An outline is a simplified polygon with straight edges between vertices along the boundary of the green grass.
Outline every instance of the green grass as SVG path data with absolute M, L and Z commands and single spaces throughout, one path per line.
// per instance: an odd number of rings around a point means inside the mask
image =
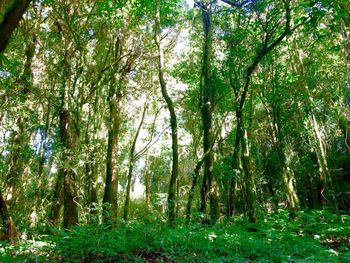
M 298 212 L 296 220 L 290 220 L 287 212 L 281 210 L 278 214 L 267 215 L 257 223 L 252 224 L 239 217 L 211 226 L 195 223 L 187 225 L 181 223 L 175 228 L 170 228 L 163 223 L 152 219 L 130 222 L 126 224 L 120 223 L 117 228 L 112 229 L 107 225 L 95 225 L 77 226 L 70 232 L 52 229 L 50 235 L 42 235 L 34 241 L 24 241 L 14 246 L 9 246 L 3 243 L 0 250 L 4 262 L 148 262 L 350 262 L 350 215 L 335 215 L 326 211 L 320 211 Z

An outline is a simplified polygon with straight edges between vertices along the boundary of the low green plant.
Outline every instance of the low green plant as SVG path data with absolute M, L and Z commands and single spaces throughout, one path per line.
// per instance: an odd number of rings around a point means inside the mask
M 282 210 L 275 214 L 266 214 L 264 218 L 257 223 L 249 223 L 242 217 L 236 217 L 214 225 L 208 225 L 194 222 L 188 225 L 179 221 L 177 227 L 170 227 L 161 220 L 157 220 L 151 215 L 143 220 L 138 220 L 127 222 L 120 221 L 116 225 L 106 224 L 93 224 L 73 227 L 69 232 L 53 228 L 50 235 L 41 235 L 37 234 L 38 240 L 23 241 L 16 245 L 12 246 L 0 242 L 0 253 L 3 262 L 29 262 L 42 260 L 46 262 L 177 262 L 349 262 L 350 256 L 350 247 L 348 238 L 350 237 L 350 215 L 335 215 L 328 211 L 299 211 L 295 220 L 290 219 L 287 211 Z

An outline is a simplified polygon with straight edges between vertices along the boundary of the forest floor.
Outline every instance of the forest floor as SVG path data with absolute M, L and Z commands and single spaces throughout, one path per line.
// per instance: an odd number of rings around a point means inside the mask
M 299 211 L 295 220 L 290 220 L 286 211 L 280 210 L 279 213 L 261 215 L 259 223 L 249 223 L 240 216 L 217 224 L 213 226 L 197 223 L 186 224 L 179 222 L 178 226 L 174 228 L 168 227 L 165 222 L 152 216 L 125 224 L 120 223 L 115 229 L 103 224 L 93 224 L 75 227 L 72 231 L 64 231 L 51 228 L 46 230 L 46 234 L 33 234 L 29 239 L 29 232 L 27 240 L 11 246 L 5 243 L 0 243 L 0 256 L 3 262 L 350 262 L 350 215 L 342 214 L 334 214 L 326 210 Z

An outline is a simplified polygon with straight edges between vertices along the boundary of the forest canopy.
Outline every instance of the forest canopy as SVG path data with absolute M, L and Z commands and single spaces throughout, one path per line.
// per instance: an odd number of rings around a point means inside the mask
M 282 261 L 309 259 L 316 262 L 324 257 L 344 262 L 350 258 L 350 3 L 346 0 L 193 0 L 57 0 L 1 0 L 0 8 L 0 241 L 0 255 L 9 260 L 13 257 L 56 261 L 93 262 L 133 261 L 138 258 L 148 262 L 205 262 L 221 258 L 218 262 L 273 260 Z M 201 235 L 208 236 L 198 247 L 194 245 Z M 294 242 L 298 248 L 280 249 Z M 249 249 L 239 249 L 239 244 L 246 244 Z M 83 242 L 95 235 L 90 244 Z M 193 233 L 186 242 L 181 239 Z

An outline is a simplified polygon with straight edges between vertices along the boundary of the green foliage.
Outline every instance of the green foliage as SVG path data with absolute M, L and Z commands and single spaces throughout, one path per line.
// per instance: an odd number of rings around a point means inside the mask
M 252 73 L 245 101 L 241 100 L 250 66 L 263 50 L 262 46 L 272 44 L 284 30 L 285 14 L 284 1 L 251 1 L 242 8 L 233 8 L 218 1 L 200 0 L 211 5 L 212 46 L 211 65 L 202 64 L 203 41 L 202 11 L 198 5 L 194 8 L 187 6 L 184 0 L 159 0 L 161 12 L 161 35 L 165 55 L 164 70 L 170 96 L 174 99 L 178 121 L 180 164 L 178 186 L 178 227 L 166 227 L 167 195 L 172 164 L 168 115 L 163 107 L 151 129 L 153 116 L 163 103 L 159 93 L 156 48 L 154 41 L 155 0 L 81 1 L 64 1 L 34 0 L 0 60 L 0 185 L 12 219 L 23 241 L 16 245 L 0 244 L 0 261 L 9 262 L 55 261 L 76 262 L 114 261 L 147 262 L 167 261 L 182 262 L 350 262 L 349 239 L 349 217 L 333 210 L 296 212 L 297 219 L 291 222 L 287 211 L 278 209 L 288 206 L 285 187 L 294 184 L 302 209 L 337 204 L 337 209 L 349 211 L 350 201 L 349 103 L 350 99 L 348 55 L 349 3 L 344 0 L 324 0 L 290 1 L 293 32 L 262 59 Z M 114 134 L 113 181 L 119 184 L 118 201 L 107 206 L 119 205 L 118 211 L 106 211 L 109 219 L 121 212 L 124 198 L 130 142 L 140 115 L 140 105 L 146 97 L 150 106 L 137 148 L 142 149 L 151 137 L 148 152 L 135 162 L 135 172 L 143 185 L 148 174 L 150 204 L 146 204 L 143 198 L 131 201 L 130 220 L 101 224 L 103 189 L 106 183 L 107 139 L 116 115 L 111 106 L 118 97 L 119 131 Z M 201 71 L 207 65 L 210 72 L 213 116 L 210 129 L 213 133 L 214 176 L 218 184 L 222 223 L 212 226 L 205 225 L 209 215 L 197 212 L 203 175 L 200 169 L 193 200 L 191 224 L 185 226 L 183 217 L 192 183 L 194 167 L 204 154 L 202 146 L 203 124 L 201 120 Z M 79 225 L 67 231 L 49 227 L 47 218 L 57 200 L 65 204 L 64 197 L 74 199 L 79 211 Z M 250 170 L 232 166 L 237 133 L 237 107 L 243 101 L 242 116 L 247 133 L 248 151 L 239 153 L 242 158 L 248 153 Z M 76 147 L 68 147 L 61 142 L 60 117 L 64 105 L 70 112 Z M 250 204 L 247 193 L 256 191 L 258 223 L 250 224 L 238 214 L 245 213 Z M 74 190 L 70 195 L 57 175 L 63 168 L 74 172 Z M 227 219 L 224 215 L 232 200 L 237 217 Z M 293 175 L 288 184 L 281 178 L 286 167 Z M 12 176 L 18 188 L 11 192 L 8 184 Z M 245 176 L 251 172 L 256 188 Z M 57 183 L 57 199 L 52 198 Z M 266 214 L 266 210 L 275 210 L 277 214 Z M 57 228 L 61 220 L 61 213 L 57 219 Z
M 180 225 L 176 228 L 170 228 L 151 217 L 127 224 L 120 222 L 115 229 L 108 224 L 79 226 L 67 232 L 55 229 L 51 229 L 51 235 L 41 236 L 39 241 L 26 241 L 14 246 L 1 245 L 1 256 L 5 259 L 10 259 L 11 254 L 14 262 L 38 259 L 53 262 L 63 261 L 68 262 L 103 262 L 108 260 L 130 262 L 151 262 L 152 258 L 159 261 L 192 262 L 314 262 L 345 262 L 349 259 L 350 247 L 348 239 L 350 235 L 350 217 L 346 215 L 335 215 L 327 211 L 301 211 L 297 213 L 297 219 L 291 222 L 287 211 L 279 210 L 278 214 L 266 215 L 263 222 L 251 224 L 240 218 L 231 219 L 213 226 L 207 226 L 200 224 Z

